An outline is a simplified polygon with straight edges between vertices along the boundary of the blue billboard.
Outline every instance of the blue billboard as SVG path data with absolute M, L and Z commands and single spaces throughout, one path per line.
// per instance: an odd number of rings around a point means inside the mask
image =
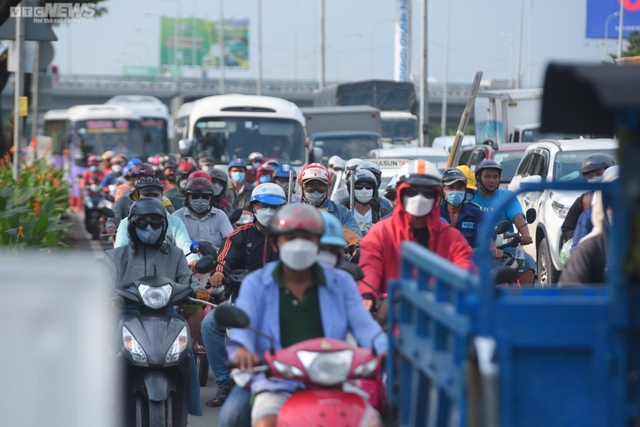
M 587 15 L 586 38 L 617 38 L 620 24 L 620 18 L 619 14 L 620 6 L 620 1 L 624 1 L 623 26 L 623 37 L 627 38 L 631 32 L 635 31 L 640 32 L 640 0 L 587 0 Z

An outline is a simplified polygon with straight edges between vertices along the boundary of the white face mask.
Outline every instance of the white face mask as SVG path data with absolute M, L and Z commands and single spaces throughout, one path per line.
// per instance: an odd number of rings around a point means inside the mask
M 305 239 L 298 238 L 287 242 L 281 245 L 279 249 L 280 259 L 286 266 L 295 271 L 302 271 L 312 266 L 318 258 L 318 245 L 315 243 Z
M 257 221 L 264 227 L 268 227 L 272 219 L 276 212 L 276 210 L 272 208 L 264 208 L 262 209 L 258 209 L 256 213 L 255 214 Z
M 120 174 L 123 168 L 121 165 L 115 164 L 117 165 L 112 166 L 112 171 L 116 174 Z
M 214 196 L 217 196 L 221 194 L 224 189 L 225 188 L 221 185 L 216 183 L 214 184 L 213 185 L 213 192 Z
M 308 202 L 316 207 L 319 207 L 325 202 L 326 198 L 326 193 L 322 193 L 317 191 L 311 192 L 304 191 L 304 194 L 305 198 Z
M 338 263 L 339 259 L 336 255 L 328 251 L 320 251 L 317 260 L 327 265 L 332 267 L 336 267 Z
M 431 212 L 434 205 L 435 199 L 432 198 L 430 199 L 421 194 L 419 194 L 411 198 L 404 196 L 402 200 L 404 208 L 410 215 L 417 217 L 423 217 L 427 215 Z
M 364 204 L 368 203 L 372 200 L 373 194 L 373 189 L 370 190 L 366 189 L 356 190 L 358 189 L 354 190 L 355 197 L 357 201 Z

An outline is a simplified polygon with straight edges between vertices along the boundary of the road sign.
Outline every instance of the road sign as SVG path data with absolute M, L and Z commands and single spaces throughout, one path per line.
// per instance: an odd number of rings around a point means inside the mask
M 28 114 L 28 97 L 22 95 L 19 99 L 19 116 L 22 117 L 26 117 Z

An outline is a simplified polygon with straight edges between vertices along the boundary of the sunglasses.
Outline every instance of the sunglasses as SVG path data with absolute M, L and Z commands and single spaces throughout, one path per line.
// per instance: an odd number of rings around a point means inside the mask
M 325 183 L 320 181 L 308 181 L 303 184 L 303 186 L 304 190 L 308 192 L 312 192 L 315 190 L 317 190 L 322 193 L 327 191 L 328 189 L 328 184 Z
M 149 221 L 142 219 L 137 220 L 135 223 L 135 227 L 141 230 L 142 230 L 146 229 L 150 224 L 153 230 L 154 229 L 160 229 L 163 225 L 163 220 L 159 218 L 154 218 Z
M 403 196 L 412 197 L 414 197 L 420 194 L 429 199 L 432 199 L 436 197 L 436 191 L 432 189 L 426 188 L 410 187 L 403 191 Z
M 355 190 L 360 190 L 364 189 L 369 190 L 373 190 L 374 188 L 373 184 L 369 183 L 363 183 L 365 184 L 359 183 L 361 184 L 355 184 L 354 186 Z
M 210 199 L 210 195 L 206 194 L 191 194 L 191 200 L 205 199 L 208 200 Z

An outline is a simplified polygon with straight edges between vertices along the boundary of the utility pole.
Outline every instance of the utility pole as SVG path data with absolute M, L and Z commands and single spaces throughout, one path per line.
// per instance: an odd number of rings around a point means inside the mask
M 618 49 L 617 56 L 619 59 L 622 55 L 622 37 L 623 33 L 624 13 L 624 1 L 620 1 L 619 17 L 620 17 L 619 23 L 618 42 Z
M 516 81 L 516 88 L 519 89 L 522 87 L 522 78 L 523 74 L 522 65 L 523 38 L 524 14 L 524 0 L 521 0 L 520 21 L 519 35 L 518 50 L 518 60 L 517 73 L 518 73 Z
M 14 127 L 13 137 L 14 155 L 13 170 L 15 179 L 19 179 L 22 156 L 22 149 L 21 145 L 22 139 L 22 118 L 20 115 L 20 99 L 23 92 L 23 69 L 22 65 L 23 57 L 24 35 L 23 18 L 21 13 L 15 17 L 15 29 L 16 56 L 17 60 L 15 75 L 13 123 Z
M 262 34 L 262 0 L 257 0 L 258 4 L 258 23 L 257 27 L 258 35 L 257 34 L 258 42 L 258 72 L 257 85 L 256 92 L 258 96 L 262 96 L 262 81 L 263 77 L 262 72 L 262 49 L 263 45 Z
M 323 88 L 325 84 L 325 0 L 320 0 L 320 63 L 320 70 L 319 89 Z
M 224 0 L 220 0 L 220 34 L 219 38 L 220 46 L 220 61 L 219 65 L 220 69 L 220 76 L 219 80 L 220 90 L 220 94 L 225 94 L 225 61 L 224 38 L 224 31 L 225 27 L 224 22 Z
M 426 142 L 428 142 L 428 134 L 426 138 L 424 133 L 428 128 L 428 121 L 427 82 L 427 39 L 428 35 L 427 20 L 427 0 L 422 0 L 422 20 L 421 43 L 420 74 L 420 93 L 419 116 L 419 146 L 424 147 Z

